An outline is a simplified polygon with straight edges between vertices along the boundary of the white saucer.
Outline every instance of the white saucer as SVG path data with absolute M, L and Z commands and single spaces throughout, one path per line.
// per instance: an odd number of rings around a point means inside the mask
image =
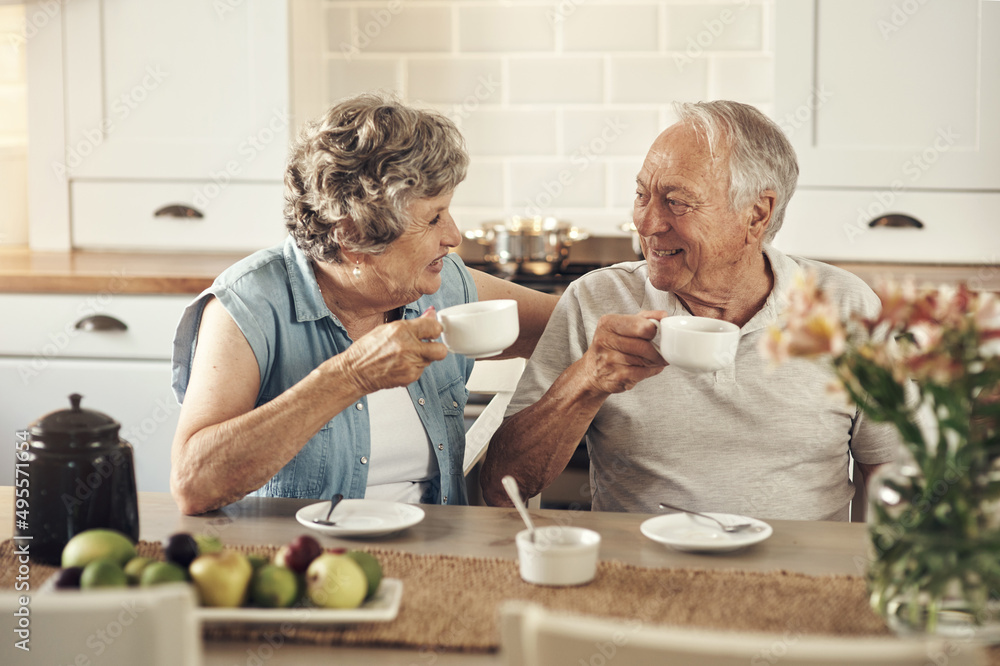
M 770 525 L 757 519 L 733 514 L 704 512 L 726 523 L 734 523 L 750 522 L 752 527 L 740 532 L 726 532 L 717 524 L 707 519 L 682 513 L 667 514 L 648 519 L 641 524 L 640 530 L 646 537 L 680 551 L 699 552 L 720 552 L 737 550 L 765 540 L 770 537 L 773 531 Z
M 324 501 L 301 508 L 296 514 L 296 519 L 303 525 L 327 535 L 338 537 L 361 536 L 378 536 L 393 533 L 415 525 L 423 520 L 425 515 L 424 511 L 417 506 L 401 503 L 368 499 L 345 499 L 338 504 L 330 518 L 336 526 L 324 526 L 312 522 L 314 518 L 324 519 L 330 507 L 329 501 Z

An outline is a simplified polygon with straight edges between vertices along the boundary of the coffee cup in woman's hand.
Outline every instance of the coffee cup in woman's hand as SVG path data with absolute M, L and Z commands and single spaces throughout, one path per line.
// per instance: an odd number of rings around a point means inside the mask
M 491 300 L 469 303 L 450 307 L 437 312 L 437 317 L 443 329 L 442 340 L 451 352 L 465 355 L 474 358 L 486 358 L 500 354 L 517 340 L 519 333 L 519 321 L 516 300 Z

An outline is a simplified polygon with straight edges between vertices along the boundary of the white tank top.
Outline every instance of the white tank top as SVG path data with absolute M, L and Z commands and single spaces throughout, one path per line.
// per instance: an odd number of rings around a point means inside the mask
M 430 486 L 430 481 L 438 475 L 439 469 L 429 440 L 406 388 L 400 387 L 378 391 L 368 395 L 371 447 L 366 498 L 411 503 L 419 503 Z

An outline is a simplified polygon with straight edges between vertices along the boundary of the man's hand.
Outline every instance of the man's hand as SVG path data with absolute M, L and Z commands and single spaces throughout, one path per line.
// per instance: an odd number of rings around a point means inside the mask
M 585 376 L 594 392 L 606 394 L 620 393 L 629 390 L 642 380 L 660 373 L 667 364 L 651 342 L 656 333 L 656 326 L 650 319 L 660 319 L 667 315 L 662 311 L 644 311 L 634 315 L 605 315 L 599 320 L 590 346 L 581 359 Z

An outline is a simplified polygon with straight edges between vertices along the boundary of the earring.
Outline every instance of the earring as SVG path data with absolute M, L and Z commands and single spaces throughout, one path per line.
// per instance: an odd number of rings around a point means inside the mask
M 359 278 L 361 276 L 360 261 L 361 260 L 358 260 L 355 267 L 353 269 L 352 274 L 355 279 Z

